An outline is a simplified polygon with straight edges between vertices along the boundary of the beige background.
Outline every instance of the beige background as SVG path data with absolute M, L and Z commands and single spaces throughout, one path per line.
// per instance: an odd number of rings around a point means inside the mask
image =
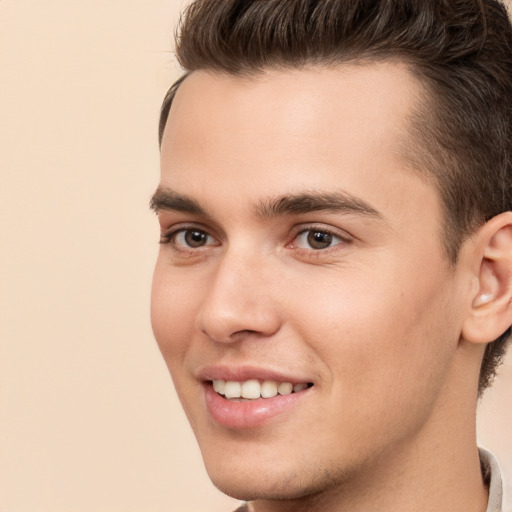
M 157 116 L 162 96 L 177 73 L 171 52 L 171 36 L 181 2 L 169 0 L 0 0 L 0 316 L 0 510 L 4 512 L 160 512 L 228 512 L 235 504 L 212 487 L 202 467 L 199 453 L 180 408 L 152 336 L 148 315 L 150 282 L 157 245 L 157 226 L 146 205 L 158 179 Z M 507 473 L 512 476 L 512 442 L 511 429 L 512 365 L 510 358 L 495 389 L 487 395 L 480 419 L 480 441 L 495 451 Z

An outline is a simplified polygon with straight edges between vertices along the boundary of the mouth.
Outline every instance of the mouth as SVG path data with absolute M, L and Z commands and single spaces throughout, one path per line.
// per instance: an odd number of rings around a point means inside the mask
M 209 417 L 216 424 L 229 429 L 250 429 L 289 420 L 292 414 L 304 414 L 312 402 L 309 397 L 314 395 L 313 390 L 316 386 L 308 377 L 290 373 L 284 373 L 260 366 L 231 366 L 217 365 L 202 368 L 196 376 L 204 391 L 204 403 Z
M 210 416 L 217 424 L 232 429 L 249 429 L 262 426 L 272 419 L 285 413 L 291 414 L 302 403 L 308 403 L 307 397 L 313 384 L 309 382 L 301 382 L 295 383 L 283 381 L 250 379 L 241 381 L 217 379 L 204 381 L 206 406 Z
M 208 382 L 216 393 L 227 400 L 239 402 L 244 402 L 265 399 L 270 399 L 279 396 L 285 396 L 301 392 L 312 387 L 314 383 L 308 382 L 293 383 L 289 382 L 281 382 L 273 380 L 265 380 L 251 379 L 243 381 L 236 381 L 215 379 Z

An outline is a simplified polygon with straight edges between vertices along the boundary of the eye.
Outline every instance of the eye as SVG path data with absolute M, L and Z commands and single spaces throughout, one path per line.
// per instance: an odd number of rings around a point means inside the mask
M 302 231 L 297 235 L 292 243 L 293 247 L 301 249 L 312 249 L 316 251 L 324 250 L 345 242 L 343 238 L 328 231 L 319 229 L 308 229 Z
M 197 248 L 202 246 L 207 245 L 208 241 L 209 235 L 203 231 L 198 230 L 194 229 L 188 229 L 175 234 L 175 242 L 180 243 L 186 245 L 191 248 Z
M 161 245 L 169 243 L 179 250 L 185 250 L 196 249 L 211 245 L 218 245 L 218 242 L 209 234 L 206 231 L 195 228 L 188 228 L 184 229 L 178 229 L 173 232 L 164 234 L 160 240 Z

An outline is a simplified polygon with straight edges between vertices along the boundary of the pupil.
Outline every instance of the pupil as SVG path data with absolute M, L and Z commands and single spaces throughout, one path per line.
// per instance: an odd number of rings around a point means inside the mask
M 198 231 L 187 231 L 185 235 L 185 239 L 187 244 L 192 247 L 199 247 L 205 244 L 206 240 L 206 235 L 204 232 Z
M 308 242 L 312 248 L 317 249 L 322 249 L 326 248 L 330 246 L 332 242 L 332 236 L 328 233 L 311 231 L 308 235 Z

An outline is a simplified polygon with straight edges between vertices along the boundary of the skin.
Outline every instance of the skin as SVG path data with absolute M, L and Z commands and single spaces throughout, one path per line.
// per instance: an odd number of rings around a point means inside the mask
M 479 260 L 484 249 L 479 237 L 465 242 L 457 265 L 451 266 L 443 250 L 439 199 L 434 188 L 409 167 L 399 150 L 407 136 L 408 116 L 423 94 L 419 82 L 399 63 L 267 72 L 251 79 L 195 71 L 181 86 L 173 103 L 162 146 L 162 175 L 156 205 L 163 238 L 154 276 L 152 303 L 153 330 L 199 444 L 211 479 L 221 490 L 240 499 L 253 499 L 256 512 L 287 511 L 486 511 L 487 493 L 481 478 L 474 429 L 478 371 L 484 345 L 462 339 L 479 287 Z M 250 365 L 294 375 L 315 384 L 296 406 L 253 429 L 222 428 L 210 418 L 205 405 L 203 384 L 196 376 L 203 366 L 220 364 L 236 367 Z M 338 211 L 261 212 L 274 199 L 304 194 L 319 196 L 342 193 L 372 209 L 372 213 L 350 208 Z M 203 211 L 180 211 L 162 199 L 171 192 L 195 200 Z M 324 249 L 312 248 L 307 237 L 311 231 L 333 234 L 331 245 Z M 204 246 L 187 246 L 186 228 L 204 232 Z

